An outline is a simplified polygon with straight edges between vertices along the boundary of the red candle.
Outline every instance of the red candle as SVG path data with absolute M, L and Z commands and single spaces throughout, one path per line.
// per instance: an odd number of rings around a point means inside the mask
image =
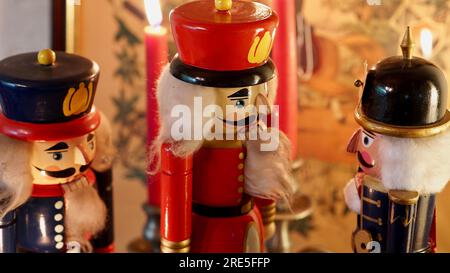
M 168 61 L 168 52 L 167 29 L 161 26 L 162 20 L 162 14 L 159 2 L 159 0 L 145 0 L 145 7 L 150 25 L 145 28 L 145 40 L 147 67 L 147 138 L 147 145 L 151 145 L 157 136 L 159 131 L 158 110 L 158 106 L 156 96 L 156 84 L 163 67 Z M 160 173 L 148 177 L 148 204 L 154 206 L 160 206 Z M 150 162 L 150 169 L 152 166 L 156 162 Z
M 278 88 L 276 102 L 279 107 L 279 122 L 280 130 L 284 132 L 291 141 L 292 149 L 292 157 L 294 158 L 297 153 L 297 115 L 298 111 L 297 107 L 298 99 L 297 57 L 296 34 L 296 25 L 295 0 L 272 0 L 273 9 L 279 14 L 279 24 L 272 52 L 272 58 L 276 65 L 278 72 Z

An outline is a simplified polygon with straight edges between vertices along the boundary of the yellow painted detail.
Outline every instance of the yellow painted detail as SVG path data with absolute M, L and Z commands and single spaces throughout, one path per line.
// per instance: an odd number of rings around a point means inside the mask
M 254 64 L 261 63 L 265 61 L 269 56 L 272 46 L 273 42 L 269 31 L 266 31 L 262 39 L 258 36 L 254 39 L 253 43 L 248 53 L 248 62 Z
M 77 115 L 82 113 L 87 110 L 89 106 L 92 99 L 93 85 L 91 81 L 86 89 L 85 83 L 81 82 L 78 89 L 72 88 L 69 89 L 63 103 L 63 112 L 65 116 Z

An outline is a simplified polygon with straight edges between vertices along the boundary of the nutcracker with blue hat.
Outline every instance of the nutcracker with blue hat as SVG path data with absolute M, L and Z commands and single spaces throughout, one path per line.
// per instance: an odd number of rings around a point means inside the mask
M 346 203 L 350 209 L 358 213 L 357 229 L 353 234 L 353 248 L 355 252 L 407 253 L 412 252 L 436 252 L 436 195 L 443 190 L 450 178 L 450 113 L 447 109 L 448 103 L 447 82 L 443 73 L 436 65 L 422 58 L 413 56 L 414 43 L 409 26 L 400 45 L 404 56 L 392 56 L 381 61 L 368 71 L 365 82 L 359 81 L 355 82 L 358 87 L 363 87 L 363 93 L 359 104 L 355 111 L 355 118 L 361 127 L 353 136 L 348 146 L 348 152 L 356 153 L 359 166 L 358 173 L 347 185 L 344 191 Z
M 0 193 L 1 243 L 1 252 L 111 252 L 113 247 L 112 228 L 112 194 L 111 189 L 113 152 L 109 125 L 107 119 L 93 105 L 99 74 L 99 66 L 94 62 L 81 56 L 48 50 L 16 55 L 0 61 L 0 146 L 2 150 L 0 157 L 1 169 Z

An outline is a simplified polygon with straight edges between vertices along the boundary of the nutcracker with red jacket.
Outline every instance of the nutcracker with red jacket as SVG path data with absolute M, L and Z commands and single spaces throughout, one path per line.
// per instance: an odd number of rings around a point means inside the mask
M 264 250 L 264 239 L 268 239 L 274 232 L 275 200 L 287 200 L 293 191 L 294 185 L 290 171 L 289 152 L 289 140 L 269 122 L 275 114 L 272 107 L 276 90 L 276 78 L 275 67 L 269 57 L 278 21 L 277 15 L 266 5 L 248 1 L 222 1 L 202 0 L 186 3 L 171 11 L 170 20 L 178 54 L 164 69 L 158 84 L 158 98 L 161 128 L 160 133 L 153 146 L 152 155 L 160 157 L 161 179 L 161 252 L 260 252 Z M 263 131 L 274 138 L 260 136 Z M 273 139 L 275 146 L 266 149 Z M 180 118 L 180 113 L 189 113 Z
M 409 27 L 401 44 L 403 56 L 390 57 L 379 62 L 373 69 L 369 70 L 365 82 L 357 81 L 357 86 L 364 86 L 361 100 L 355 112 L 355 119 L 362 126 L 353 136 L 348 147 L 348 151 L 356 154 L 360 166 L 357 174 L 346 186 L 344 191 L 346 203 L 350 209 L 358 213 L 357 229 L 353 234 L 353 247 L 355 252 L 385 252 L 389 253 L 426 252 L 434 252 L 436 248 L 436 234 L 435 230 L 436 212 L 436 195 L 443 190 L 450 177 L 450 118 L 450 113 L 447 109 L 447 98 L 448 94 L 446 80 L 441 70 L 429 61 L 413 56 L 414 45 Z
M 1 149 L 0 160 L 0 252 L 109 252 L 113 250 L 112 209 L 112 176 L 111 167 L 114 152 L 108 120 L 93 105 L 99 74 L 99 67 L 95 62 L 79 56 L 62 52 L 54 52 L 48 49 L 43 51 L 16 55 L 0 61 L 0 145 Z

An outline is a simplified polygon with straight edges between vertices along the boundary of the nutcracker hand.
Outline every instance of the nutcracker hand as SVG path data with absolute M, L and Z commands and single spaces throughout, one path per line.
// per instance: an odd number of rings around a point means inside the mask
M 355 176 L 355 180 L 357 184 L 357 187 L 360 187 L 362 185 L 364 177 L 366 174 L 362 172 L 358 172 Z
M 79 242 L 75 241 L 71 241 L 67 243 L 67 249 L 66 253 L 81 253 L 81 244 Z
M 361 202 L 358 192 L 357 187 L 357 180 L 353 177 L 346 185 L 344 189 L 344 196 L 347 207 L 351 210 L 359 214 L 360 210 Z

